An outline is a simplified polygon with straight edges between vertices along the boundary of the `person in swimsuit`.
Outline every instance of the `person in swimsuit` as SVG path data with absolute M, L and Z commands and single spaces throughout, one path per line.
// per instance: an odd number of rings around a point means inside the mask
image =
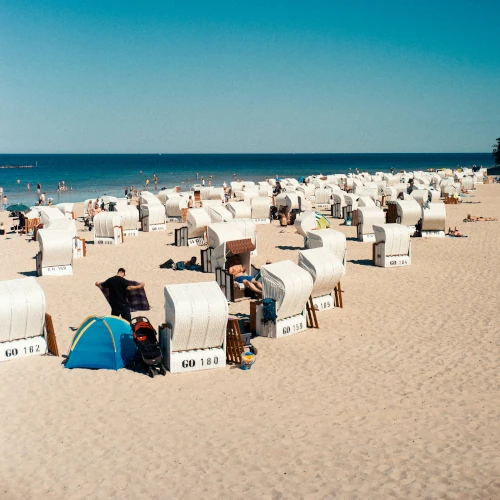
M 241 283 L 254 292 L 262 295 L 262 284 L 260 283 L 251 276 L 247 274 L 248 271 L 246 266 L 242 266 L 240 258 L 238 255 L 234 256 L 232 265 L 228 269 L 229 274 L 233 275 L 234 279 L 237 283 Z

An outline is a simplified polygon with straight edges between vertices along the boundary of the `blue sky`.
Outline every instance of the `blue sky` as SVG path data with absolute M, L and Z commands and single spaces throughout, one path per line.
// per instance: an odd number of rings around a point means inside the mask
M 415 1 L 203 2 L 54 1 L 1 0 L 0 11 L 0 153 L 121 153 L 176 152 L 489 152 L 496 137 L 500 136 L 500 34 L 498 30 L 498 6 L 492 1 Z

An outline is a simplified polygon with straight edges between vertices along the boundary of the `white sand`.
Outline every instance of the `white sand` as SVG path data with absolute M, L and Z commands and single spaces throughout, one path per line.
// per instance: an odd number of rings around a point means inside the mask
M 447 224 L 462 229 L 468 239 L 412 239 L 412 266 L 386 270 L 369 265 L 372 244 L 348 241 L 348 274 L 342 281 L 345 307 L 318 315 L 321 328 L 278 340 L 259 338 L 252 341 L 259 349 L 258 360 L 250 372 L 230 368 L 153 378 L 123 369 L 117 372 L 63 369 L 60 358 L 46 356 L 15 360 L 0 364 L 0 447 L 0 499 L 127 499 L 210 498 L 475 499 L 500 499 L 499 309 L 500 299 L 500 222 L 462 224 L 467 213 L 500 217 L 500 185 L 479 186 L 473 204 L 447 205 Z M 48 312 L 53 315 L 60 351 L 66 353 L 75 330 L 87 316 L 109 314 L 108 306 L 94 282 L 112 276 L 121 265 L 127 269 L 127 278 L 145 281 L 152 309 L 147 315 L 155 326 L 163 322 L 163 285 L 174 282 L 212 280 L 214 275 L 158 269 L 159 264 L 172 257 L 175 261 L 199 254 L 199 250 L 172 247 L 174 225 L 167 233 L 141 234 L 118 247 L 88 247 L 89 257 L 75 261 L 73 277 L 39 277 L 47 298 Z M 295 260 L 304 240 L 289 227 L 284 232 L 276 223 L 258 227 L 259 256 L 255 264 L 284 259 Z M 9 236 L 0 238 L 0 278 L 13 279 L 34 271 L 37 243 Z M 249 313 L 248 301 L 230 306 L 230 311 Z M 356 228 L 341 228 L 351 239 Z

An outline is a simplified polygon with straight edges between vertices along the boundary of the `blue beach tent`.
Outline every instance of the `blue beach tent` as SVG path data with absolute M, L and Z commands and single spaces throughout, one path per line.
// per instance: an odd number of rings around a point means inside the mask
M 112 316 L 99 317 L 93 316 L 86 319 L 79 327 L 73 339 L 65 368 L 72 368 L 110 369 L 117 370 L 127 365 L 135 355 L 137 349 L 133 339 L 132 329 L 128 322 L 118 317 Z

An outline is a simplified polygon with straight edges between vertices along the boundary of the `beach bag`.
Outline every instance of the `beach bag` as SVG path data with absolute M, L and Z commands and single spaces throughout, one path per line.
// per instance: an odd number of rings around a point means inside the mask
M 271 322 L 275 322 L 277 318 L 275 300 L 268 298 L 263 299 L 262 306 L 262 322 L 265 323 Z
M 176 263 L 176 270 L 185 270 L 185 263 L 182 261 L 180 261 Z
M 175 263 L 173 260 L 174 259 L 169 259 L 169 260 L 160 265 L 159 267 L 165 269 L 171 269 L 173 268 Z

